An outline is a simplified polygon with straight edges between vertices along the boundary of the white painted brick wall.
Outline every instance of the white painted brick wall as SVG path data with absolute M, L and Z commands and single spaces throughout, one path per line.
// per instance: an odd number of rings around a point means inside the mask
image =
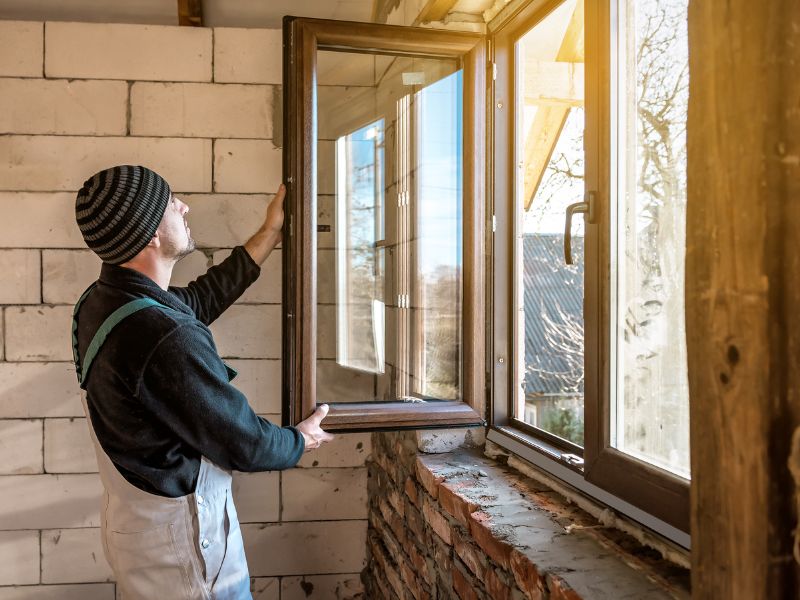
M 44 302 L 50 304 L 71 304 L 75 303 L 88 286 L 98 278 L 101 265 L 100 259 L 92 252 L 88 250 L 42 250 L 42 294 Z
M 0 530 L 90 527 L 99 527 L 99 513 L 102 488 L 98 475 L 10 475 L 0 477 Z
M 74 367 L 71 362 L 52 362 L 48 363 L 34 362 L 0 362 L 0 419 L 12 418 L 57 417 L 84 416 Z
M 371 451 L 371 433 L 348 433 L 346 434 L 337 434 L 334 440 L 324 445 L 317 451 L 304 454 L 299 463 L 298 467 L 317 467 L 326 468 L 362 466 Z
M 0 189 L 18 191 L 77 191 L 89 177 L 98 171 L 116 164 L 142 164 L 155 170 L 166 178 L 174 192 L 202 192 L 211 190 L 211 172 L 209 159 L 212 141 L 206 139 L 119 137 L 39 136 L 0 136 Z
M 43 73 L 43 23 L 39 22 L 11 21 L 0 21 L 0 38 L 3 42 L 3 48 L 14 50 L 0 52 L 0 76 L 7 77 L 41 77 Z
M 251 360 L 231 359 L 226 362 L 239 373 L 231 383 L 247 397 L 251 406 L 257 414 L 281 414 L 281 361 L 277 359 L 269 360 Z
M 362 590 L 362 585 L 358 574 L 338 574 L 336 575 L 320 575 L 287 577 L 281 578 L 281 600 L 306 600 L 310 597 L 319 599 L 328 598 L 349 598 L 354 596 L 358 591 Z M 311 593 L 306 592 L 310 589 Z
M 137 82 L 131 87 L 131 135 L 189 137 L 272 138 L 272 103 L 273 91 L 271 86 L 227 84 L 177 83 L 159 83 Z
M 280 579 L 276 577 L 266 578 L 257 577 L 251 579 L 251 592 L 254 600 L 279 600 L 280 596 Z
M 282 474 L 282 485 L 285 501 L 283 511 L 283 521 L 291 521 L 354 519 L 367 519 L 366 481 L 368 477 L 364 468 L 339 469 L 293 469 Z
M 115 79 L 161 81 L 210 81 L 212 70 L 212 31 L 204 28 L 117 24 L 69 23 L 47 22 L 45 34 L 46 43 L 45 72 L 47 78 L 59 77 L 93 79 Z
M 306 574 L 359 573 L 365 565 L 366 521 L 330 521 L 290 522 L 263 525 L 255 524 L 243 524 L 242 529 L 251 577 Z
M 75 529 L 42 530 L 41 547 L 42 573 L 42 583 L 76 583 L 113 581 L 113 574 L 104 556 L 99 528 L 79 528 Z
M 75 193 L 16 193 L 0 191 L 0 215 L 4 215 L 0 222 L 0 243 L 9 248 L 86 248 L 75 220 Z M 0 177 L 0 188 L 4 182 Z
M 0 475 L 11 475 L 34 474 L 43 472 L 42 450 L 43 442 L 43 420 L 0 420 L 0 454 L 3 458 L 0 464 Z
M 0 600 L 115 600 L 115 586 L 111 583 L 104 583 L 100 584 L 76 584 L 54 585 L 37 585 L 6 587 L 0 587 Z M 36 547 L 38 553 L 38 542 Z
M 236 509 L 241 523 L 277 522 L 280 518 L 280 476 L 279 472 L 243 473 L 238 472 L 234 474 L 232 487 Z
M 136 25 L 0 22 L 0 135 L 0 201 L 0 522 L 0 600 L 112 600 L 116 591 L 103 556 L 98 526 L 102 490 L 71 361 L 70 320 L 73 301 L 99 275 L 100 261 L 86 249 L 74 220 L 74 195 L 88 176 L 112 164 L 145 164 L 165 176 L 174 191 L 191 206 L 189 221 L 199 249 L 176 265 L 172 284 L 183 285 L 226 256 L 256 230 L 281 179 L 281 150 L 273 144 L 274 103 L 281 80 L 281 30 L 205 29 Z M 366 471 L 363 464 L 370 451 L 370 434 L 346 434 L 302 458 L 299 469 L 282 473 L 234 474 L 234 490 L 250 560 L 255 599 L 262 600 L 305 598 L 302 581 L 313 583 L 316 597 L 334 597 L 336 589 L 355 592 L 365 559 Z M 261 278 L 212 328 L 221 353 L 240 374 L 233 384 L 244 392 L 256 412 L 279 424 L 281 407 L 281 254 L 279 249 L 263 264 Z M 331 196 L 321 197 L 320 223 L 332 223 Z M 333 178 L 323 173 L 320 189 L 333 194 Z M 353 74 L 328 69 L 333 84 Z M 320 259 L 328 277 L 332 271 L 332 256 Z M 319 244 L 332 247 L 331 235 L 322 233 Z
M 71 328 L 72 307 L 39 305 L 37 306 L 7 307 L 5 311 L 5 335 L 6 361 L 72 361 Z
M 265 217 L 271 194 L 244 195 L 240 194 L 181 194 L 180 197 L 190 208 L 187 218 L 190 225 L 193 237 L 199 247 L 210 248 L 231 248 L 242 243 L 255 233 Z
M 234 305 L 227 310 L 211 327 L 220 355 L 224 358 L 268 358 L 279 359 L 281 355 L 281 307 L 273 305 Z
M 97 465 L 95 451 L 91 442 L 90 433 L 85 418 L 59 418 L 44 420 L 44 466 L 45 472 L 53 474 L 68 473 L 90 473 L 97 472 Z
M 39 542 L 39 533 L 35 531 L 0 531 L 0 585 L 38 583 L 40 567 Z
M 214 81 L 220 82 L 282 84 L 282 32 L 278 29 L 273 30 L 234 28 L 215 28 L 214 33 Z
M 25 134 L 108 135 L 125 135 L 127 126 L 128 85 L 123 81 L 85 81 L 29 79 L 0 79 L 0 133 Z
M 218 139 L 214 147 L 214 191 L 228 193 L 275 193 L 281 181 L 281 149 L 274 146 L 271 140 Z
M 15 249 L 17 250 L 0 250 L 0 304 L 37 304 L 41 302 L 41 259 L 39 250 Z

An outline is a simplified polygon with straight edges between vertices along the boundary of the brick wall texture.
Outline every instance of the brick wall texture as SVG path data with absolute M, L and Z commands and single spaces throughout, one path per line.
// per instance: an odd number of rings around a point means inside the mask
M 413 436 L 400 433 L 374 434 L 372 459 L 369 463 L 368 491 L 369 495 L 368 563 L 363 575 L 367 598 L 387 600 L 461 600 L 567 598 L 574 599 L 578 596 L 548 594 L 545 580 L 538 577 L 534 568 L 530 581 L 517 582 L 506 554 L 510 548 L 492 536 L 483 536 L 479 542 L 470 530 L 471 512 L 477 510 L 459 496 L 442 492 L 442 478 L 435 475 L 418 457 L 416 440 Z
M 639 598 L 658 600 L 687 597 L 688 572 L 652 557 L 652 552 L 631 550 L 637 545 L 607 530 L 588 514 L 562 500 L 556 493 L 484 456 L 477 450 L 456 450 L 443 454 L 419 453 L 417 437 L 408 433 L 382 433 L 373 435 L 368 484 L 368 557 L 363 579 L 367 598 L 374 600 L 573 600 Z
M 0 600 L 31 598 L 98 600 L 115 598 L 114 582 L 100 546 L 98 513 L 101 489 L 72 365 L 69 333 L 72 304 L 98 273 L 100 262 L 84 245 L 74 221 L 74 195 L 88 175 L 114 164 L 144 164 L 161 173 L 190 208 L 189 220 L 199 249 L 176 266 L 173 283 L 184 284 L 220 260 L 255 231 L 281 178 L 281 150 L 274 142 L 276 101 L 281 95 L 281 31 L 275 30 L 189 28 L 137 25 L 0 21 L 0 314 Z M 366 458 L 370 452 L 370 435 L 351 433 L 304 457 L 299 468 L 281 473 L 235 474 L 235 491 L 256 599 L 345 598 L 359 594 L 366 553 Z M 280 420 L 280 249 L 263 265 L 261 279 L 211 328 L 222 354 L 241 373 L 236 381 L 258 413 L 276 422 Z

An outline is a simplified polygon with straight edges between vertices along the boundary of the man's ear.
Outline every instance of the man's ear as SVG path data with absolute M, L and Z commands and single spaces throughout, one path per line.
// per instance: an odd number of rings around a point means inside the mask
M 159 233 L 157 230 L 149 242 L 147 246 L 147 247 L 158 248 L 159 248 L 161 244 L 160 242 L 160 238 Z

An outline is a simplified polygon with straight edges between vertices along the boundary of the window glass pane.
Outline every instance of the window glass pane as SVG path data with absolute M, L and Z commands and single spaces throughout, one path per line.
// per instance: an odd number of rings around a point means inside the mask
M 612 444 L 620 450 L 688 478 L 689 472 L 689 415 L 684 316 L 684 272 L 686 188 L 686 125 L 688 89 L 687 0 L 618 0 L 617 78 L 616 189 L 611 191 L 614 199 L 612 277 L 616 285 L 614 334 L 616 389 L 612 397 Z
M 317 402 L 332 402 L 461 399 L 462 189 L 462 70 L 454 60 L 347 52 L 319 51 L 318 56 L 317 99 L 318 127 L 317 160 L 317 199 L 318 205 L 317 272 Z
M 515 49 L 516 106 L 515 177 L 516 250 L 515 270 L 516 372 L 515 417 L 577 445 L 582 445 L 584 432 L 583 239 L 583 219 L 579 216 L 574 221 L 572 232 L 573 265 L 566 265 L 564 255 L 564 230 L 566 207 L 583 200 L 584 192 L 584 127 L 583 92 L 584 29 L 582 0 L 567 0 L 518 40 Z
M 338 138 L 336 142 L 336 211 L 336 226 L 337 363 L 342 366 L 381 374 L 384 369 L 384 254 L 375 244 L 383 238 L 383 188 L 382 181 L 384 120 L 380 119 L 354 132 Z
M 460 396 L 461 344 L 462 254 L 461 250 L 462 212 L 462 114 L 460 101 L 454 104 L 453 99 L 462 97 L 462 78 L 460 70 L 416 93 L 418 157 L 416 236 L 415 243 L 417 257 L 416 300 L 419 351 L 414 390 L 420 396 L 455 400 Z

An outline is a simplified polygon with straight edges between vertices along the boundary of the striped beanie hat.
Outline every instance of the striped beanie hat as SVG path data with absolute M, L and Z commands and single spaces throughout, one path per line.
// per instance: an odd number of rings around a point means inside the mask
M 77 223 L 88 247 L 105 262 L 111 264 L 121 264 L 131 259 L 147 246 L 158 228 L 171 196 L 170 186 L 161 176 L 146 167 L 123 165 L 102 170 L 87 180 L 77 195 L 75 208 Z

